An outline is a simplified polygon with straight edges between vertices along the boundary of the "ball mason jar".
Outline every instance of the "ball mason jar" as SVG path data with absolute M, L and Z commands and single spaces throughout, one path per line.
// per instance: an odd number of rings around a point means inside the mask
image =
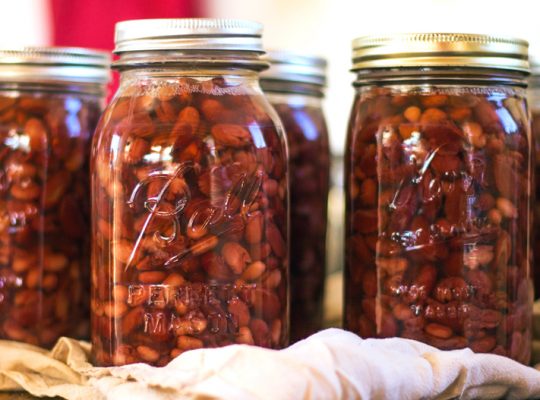
M 50 348 L 60 336 L 89 338 L 89 276 L 90 226 L 89 177 L 88 164 L 91 138 L 101 112 L 108 78 L 110 58 L 107 54 L 86 49 L 49 47 L 45 48 L 0 49 L 0 338 L 21 341 Z
M 392 36 L 358 38 L 353 44 L 356 96 L 350 120 L 346 152 L 346 258 L 344 326 L 364 337 L 401 337 L 419 340 L 442 349 L 470 348 L 476 352 L 487 352 L 504 355 L 526 364 L 530 360 L 532 297 L 530 231 L 531 224 L 532 152 L 529 117 L 526 99 L 528 66 L 526 42 L 502 37 L 461 34 L 407 34 Z
M 236 344 L 251 344 L 271 348 L 282 348 L 288 344 L 288 193 L 287 146 L 279 118 L 264 96 L 259 85 L 259 72 L 268 66 L 262 59 L 261 26 L 247 21 L 202 19 L 121 21 L 116 27 L 116 53 L 120 57 L 113 65 L 120 73 L 120 87 L 102 118 L 93 143 L 92 164 L 93 213 L 92 290 L 92 331 L 93 355 L 97 365 L 117 365 L 140 362 L 161 366 L 187 350 Z
M 323 308 L 326 250 L 327 206 L 328 201 L 330 157 L 327 128 L 322 106 L 324 94 L 326 61 L 317 57 L 279 51 L 269 53 L 267 58 L 270 63 L 270 68 L 261 74 L 261 87 L 276 110 L 283 123 L 289 147 L 291 238 L 291 261 L 290 265 L 291 285 L 291 341 L 296 343 L 323 328 Z

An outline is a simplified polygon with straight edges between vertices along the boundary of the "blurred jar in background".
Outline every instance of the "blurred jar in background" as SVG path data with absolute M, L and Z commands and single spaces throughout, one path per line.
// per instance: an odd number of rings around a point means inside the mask
M 321 329 L 322 325 L 326 251 L 327 205 L 328 199 L 330 158 L 327 128 L 322 107 L 324 93 L 326 61 L 322 58 L 286 52 L 271 52 L 267 55 L 272 67 L 261 74 L 261 86 L 283 122 L 289 146 L 291 197 L 291 334 L 291 341 L 294 342 L 305 338 Z
M 346 246 L 344 327 L 365 337 L 402 337 L 422 341 L 441 349 L 471 348 L 474 352 L 499 354 L 527 364 L 531 356 L 532 282 L 531 276 L 532 158 L 530 123 L 526 98 L 527 78 L 529 71 L 527 42 L 510 38 L 462 34 L 408 34 L 359 38 L 353 44 L 356 96 L 349 127 L 346 158 Z
M 540 106 L 540 60 L 533 57 L 531 60 L 531 75 L 529 79 L 529 88 L 528 92 L 529 108 L 531 110 L 532 122 L 532 131 L 535 147 L 535 200 L 533 204 L 534 215 L 533 222 L 533 257 L 534 263 L 533 272 L 535 295 L 535 299 L 540 298 L 540 268 L 538 267 L 540 259 L 540 235 L 538 228 L 540 221 L 540 206 L 537 202 L 540 197 Z
M 60 336 L 89 338 L 89 217 L 90 205 L 88 162 L 91 138 L 102 110 L 105 86 L 109 80 L 109 54 L 84 49 L 52 48 L 28 48 L 0 51 L 0 338 L 22 341 L 46 347 L 52 346 Z

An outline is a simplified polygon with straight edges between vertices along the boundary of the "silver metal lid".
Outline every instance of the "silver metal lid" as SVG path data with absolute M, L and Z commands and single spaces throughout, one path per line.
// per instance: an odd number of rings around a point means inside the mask
M 474 34 L 452 33 L 407 33 L 376 36 L 367 36 L 358 38 L 353 41 L 353 70 L 380 68 L 420 67 L 452 67 L 491 68 L 517 71 L 527 73 L 529 69 L 528 54 L 528 42 L 523 40 L 509 37 Z
M 65 83 L 84 84 L 88 83 L 99 84 L 107 84 L 110 78 L 111 56 L 106 52 L 82 48 L 62 47 L 21 47 L 19 48 L 0 48 L 0 81 L 6 82 L 59 83 Z
M 122 21 L 116 24 L 115 31 L 115 53 L 162 50 L 231 50 L 264 53 L 262 46 L 262 25 L 256 22 L 244 20 L 226 19 L 194 18 L 196 19 L 150 19 Z
M 326 84 L 326 71 L 327 63 L 325 59 L 320 57 L 305 54 L 283 51 L 268 51 L 266 58 L 270 63 L 270 68 L 261 73 L 261 80 L 279 80 L 313 84 L 323 86 Z

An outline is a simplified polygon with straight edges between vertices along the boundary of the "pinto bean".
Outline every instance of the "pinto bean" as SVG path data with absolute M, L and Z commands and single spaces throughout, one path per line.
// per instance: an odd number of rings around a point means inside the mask
M 250 262 L 251 258 L 247 250 L 239 244 L 235 242 L 227 242 L 223 247 L 221 251 L 224 259 L 231 269 L 235 274 L 241 274 L 244 270 L 246 268 L 246 264 Z

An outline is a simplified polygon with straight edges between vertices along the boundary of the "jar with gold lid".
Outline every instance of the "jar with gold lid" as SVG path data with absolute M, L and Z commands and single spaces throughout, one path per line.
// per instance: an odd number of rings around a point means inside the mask
M 532 298 L 531 264 L 532 170 L 530 123 L 526 98 L 527 77 L 529 70 L 526 41 L 481 34 L 409 34 L 359 38 L 353 42 L 353 70 L 357 73 L 356 96 L 350 120 L 346 153 L 346 226 L 345 327 L 365 337 L 402 337 L 416 339 L 442 349 L 470 348 L 475 351 L 501 354 L 527 364 L 530 358 Z

